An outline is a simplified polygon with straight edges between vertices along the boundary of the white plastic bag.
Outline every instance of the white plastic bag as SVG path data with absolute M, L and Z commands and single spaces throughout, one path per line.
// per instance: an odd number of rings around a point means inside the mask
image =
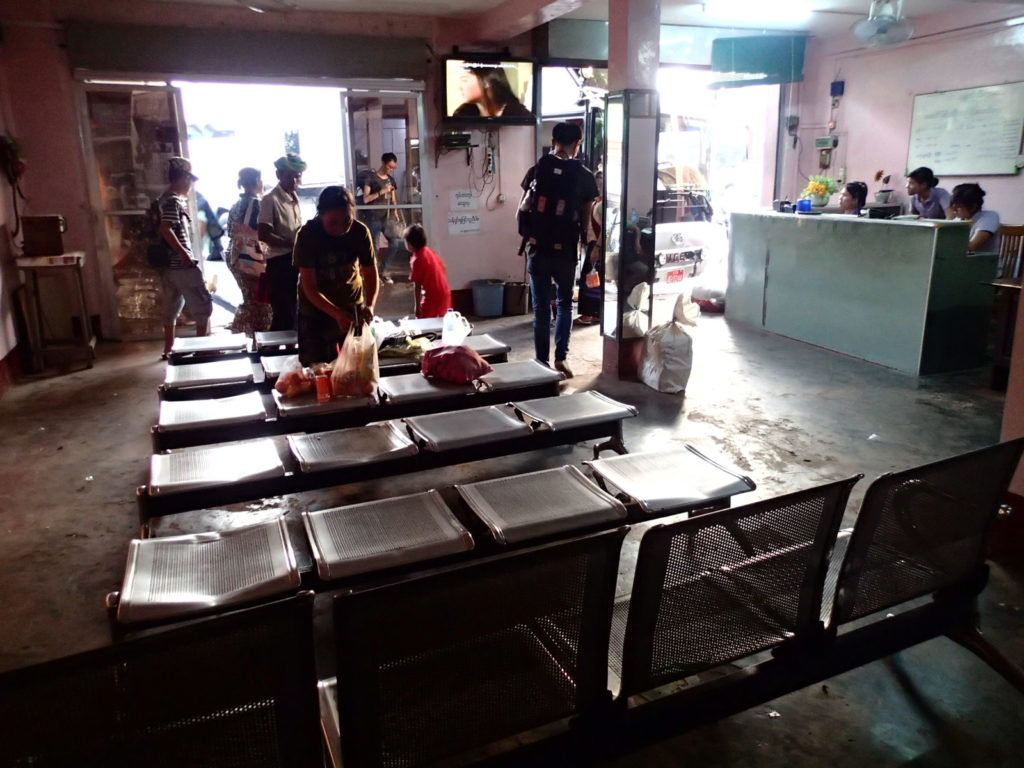
M 640 378 L 643 383 L 660 392 L 677 393 L 685 390 L 691 373 L 692 365 L 692 340 L 684 326 L 695 324 L 700 311 L 698 306 L 692 302 L 689 295 L 683 294 L 678 297 L 673 313 L 673 320 L 650 330 L 645 336 L 645 347 L 640 369 Z
M 641 308 L 647 304 L 650 291 L 649 283 L 643 282 L 636 285 L 627 296 L 622 320 L 623 324 L 622 339 L 639 338 L 644 336 L 643 328 L 647 319 Z
M 334 363 L 331 378 L 331 388 L 334 397 L 369 396 L 375 394 L 380 379 L 377 345 L 367 324 L 357 328 L 354 324 L 350 329 L 338 351 L 338 356 Z

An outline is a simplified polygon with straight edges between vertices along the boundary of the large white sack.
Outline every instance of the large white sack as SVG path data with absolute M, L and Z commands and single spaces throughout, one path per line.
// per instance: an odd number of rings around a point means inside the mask
M 651 329 L 645 336 L 645 347 L 640 369 L 640 378 L 643 383 L 660 392 L 677 393 L 685 390 L 692 370 L 692 339 L 684 328 L 684 324 L 694 325 L 700 309 L 686 295 L 682 295 L 677 299 L 672 321 Z

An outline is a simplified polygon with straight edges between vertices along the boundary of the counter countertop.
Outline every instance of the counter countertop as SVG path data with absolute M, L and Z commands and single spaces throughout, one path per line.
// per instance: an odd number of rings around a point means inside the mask
M 873 219 L 840 214 L 821 213 L 817 214 L 782 213 L 769 210 L 770 211 L 740 212 L 735 212 L 731 215 L 744 216 L 752 216 L 773 219 L 786 219 L 802 221 L 813 221 L 844 222 L 852 224 L 923 227 L 934 229 L 970 225 L 970 221 L 929 219 L 909 220 Z

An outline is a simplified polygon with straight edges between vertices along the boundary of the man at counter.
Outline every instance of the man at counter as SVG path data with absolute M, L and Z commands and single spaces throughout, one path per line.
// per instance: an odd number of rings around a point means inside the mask
M 985 192 L 977 183 L 968 183 L 955 186 L 949 207 L 956 218 L 970 221 L 972 225 L 968 247 L 969 252 L 998 252 L 1000 245 L 1000 217 L 995 211 L 983 210 Z
M 950 205 L 950 195 L 948 191 L 939 187 L 939 180 L 928 167 L 920 167 L 908 174 L 906 189 L 911 198 L 911 212 L 923 218 L 930 219 L 947 219 L 946 212 Z

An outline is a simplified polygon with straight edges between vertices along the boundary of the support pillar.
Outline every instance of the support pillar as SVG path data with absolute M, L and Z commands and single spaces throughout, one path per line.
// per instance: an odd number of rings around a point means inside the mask
M 655 198 L 659 120 L 657 82 L 660 54 L 660 0 L 609 0 L 609 94 L 606 116 L 605 190 L 604 195 L 604 258 L 605 286 L 602 322 L 603 344 L 602 370 L 623 379 L 637 380 L 644 333 L 650 328 L 653 305 Z

